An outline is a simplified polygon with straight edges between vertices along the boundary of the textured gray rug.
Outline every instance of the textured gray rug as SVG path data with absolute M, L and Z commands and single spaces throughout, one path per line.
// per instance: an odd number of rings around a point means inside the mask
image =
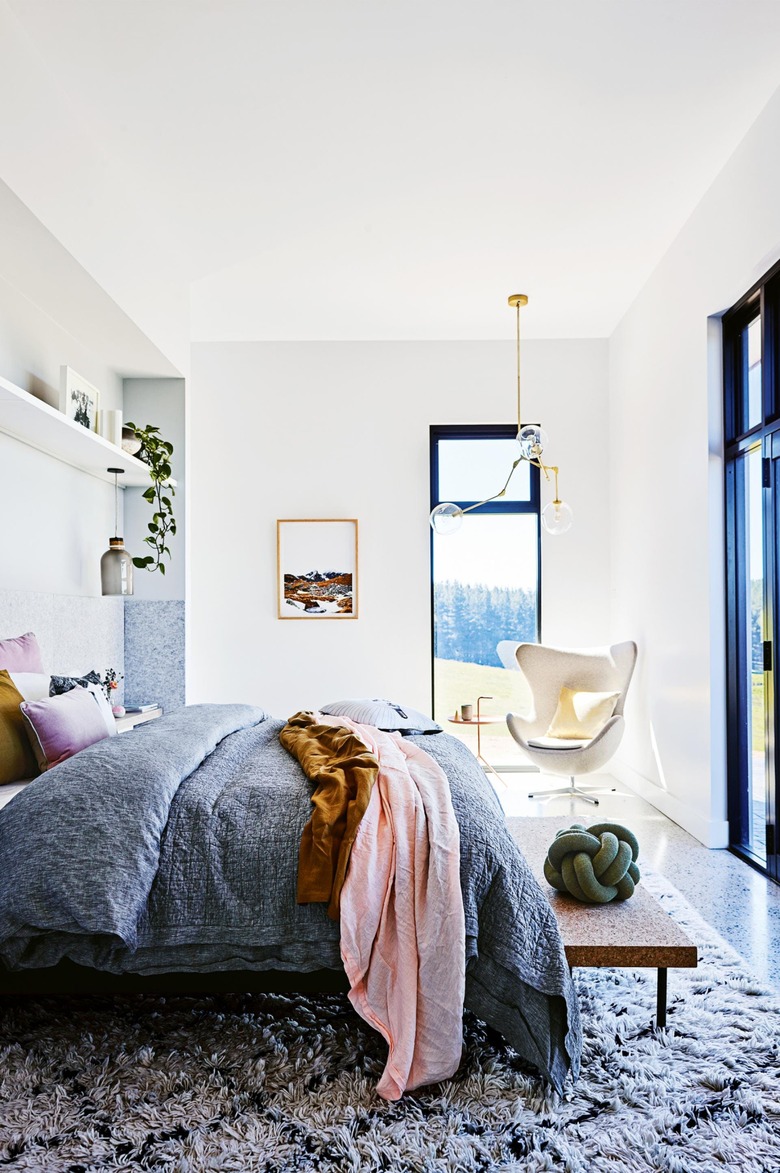
M 653 1031 L 654 975 L 651 971 L 579 971 L 578 980 L 586 1032 L 583 1076 L 562 1099 L 548 1093 L 498 1037 L 468 1015 L 464 1063 L 454 1079 L 389 1106 L 372 1091 L 383 1065 L 383 1045 L 339 996 L 311 999 L 271 996 L 103 1001 L 17 1001 L 0 1010 L 0 1164 L 16 1170 L 164 1170 L 168 1173 L 220 1171 L 363 1171 L 567 1170 L 571 1173 L 629 1173 L 652 1170 L 674 1173 L 766 1173 L 780 1169 L 780 1004 L 774 993 L 751 978 L 738 957 L 665 881 L 649 881 L 666 906 L 703 946 L 699 970 L 670 972 L 669 1032 Z

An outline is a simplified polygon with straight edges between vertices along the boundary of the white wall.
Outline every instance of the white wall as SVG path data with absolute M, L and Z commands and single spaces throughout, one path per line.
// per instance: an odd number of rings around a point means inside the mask
M 122 374 L 172 374 L 175 368 L 5 184 L 0 184 L 0 351 L 0 374 L 49 404 L 58 408 L 61 365 L 71 366 L 100 389 L 102 409 L 123 407 Z M 114 494 L 110 485 L 38 451 L 0 432 L 0 589 L 95 596 L 100 594 L 99 559 L 114 531 Z
M 191 598 L 187 701 L 252 701 L 281 716 L 344 695 L 392 695 L 424 710 L 430 707 L 429 423 L 510 422 L 514 413 L 515 348 L 512 342 L 262 343 L 195 344 L 188 400 L 190 419 Z M 576 509 L 577 526 L 567 537 L 543 539 L 544 638 L 550 642 L 585 644 L 603 642 L 608 634 L 608 468 L 603 458 L 607 426 L 607 349 L 604 341 L 529 342 L 523 346 L 524 417 L 541 419 L 551 436 L 549 455 L 563 466 L 562 491 Z M 353 622 L 284 622 L 276 619 L 276 518 L 358 516 L 360 524 L 360 618 Z
M 100 558 L 114 529 L 112 486 L 36 450 L 0 432 L 0 589 L 48 592 L 76 595 L 100 595 Z M 103 407 L 121 406 L 121 380 L 82 344 L 8 283 L 0 279 L 0 374 L 54 405 L 58 405 L 60 364 L 70 365 L 101 389 Z
M 717 320 L 780 255 L 780 91 L 763 112 L 684 227 L 610 340 L 610 425 L 611 429 L 613 614 L 615 634 L 630 634 L 640 642 L 640 659 L 619 766 L 621 777 L 709 846 L 726 846 L 724 587 L 720 333 Z
M 148 600 L 183 600 L 185 596 L 186 569 L 185 565 L 186 497 L 185 472 L 185 385 L 183 379 L 159 378 L 155 379 L 125 379 L 124 384 L 124 421 L 131 421 L 141 428 L 151 425 L 159 427 L 162 437 L 173 444 L 172 471 L 177 484 L 172 500 L 177 527 L 176 535 L 171 537 L 168 543 L 172 556 L 165 560 L 166 575 L 136 569 L 134 576 L 134 593 L 137 598 Z M 133 556 L 144 556 L 151 551 L 144 543 L 153 510 L 143 498 L 143 489 L 125 489 L 125 544 Z

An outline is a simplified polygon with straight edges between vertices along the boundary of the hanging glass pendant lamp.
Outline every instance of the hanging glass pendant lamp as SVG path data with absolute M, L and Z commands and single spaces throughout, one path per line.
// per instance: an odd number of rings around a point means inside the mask
M 123 537 L 114 536 L 109 539 L 109 548 L 101 557 L 101 583 L 103 596 L 127 596 L 133 594 L 133 565 L 131 557 L 124 547 Z M 107 468 L 108 472 L 114 474 L 115 484 L 115 536 L 118 530 L 118 475 L 125 471 L 120 468 Z
M 542 457 L 548 442 L 547 433 L 537 424 L 523 424 L 521 412 L 520 322 L 520 308 L 528 304 L 528 297 L 523 294 L 513 294 L 508 299 L 508 304 L 516 310 L 517 382 L 517 415 L 518 429 L 516 439 L 519 453 L 512 465 L 503 487 L 495 495 L 464 509 L 451 502 L 445 502 L 435 506 L 430 515 L 430 524 L 438 535 L 454 534 L 461 526 L 464 514 L 503 497 L 516 468 L 523 461 L 539 469 L 544 475 L 546 481 L 550 482 L 550 473 L 554 476 L 555 498 L 545 506 L 541 514 L 542 527 L 552 535 L 559 535 L 569 531 L 573 522 L 573 513 L 571 507 L 560 499 L 558 485 L 559 467 L 545 464 Z

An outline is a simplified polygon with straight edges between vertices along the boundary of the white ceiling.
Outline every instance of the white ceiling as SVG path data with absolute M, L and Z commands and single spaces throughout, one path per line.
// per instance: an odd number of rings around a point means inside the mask
M 165 241 L 166 261 L 191 288 L 192 336 L 197 339 L 468 339 L 512 337 L 513 326 L 505 297 L 516 289 L 530 294 L 526 334 L 538 337 L 608 336 L 681 226 L 780 82 L 780 2 L 768 0 L 250 0 L 3 0 L 53 87 L 52 120 L 66 117 L 125 187 L 125 218 L 135 209 L 150 238 Z M 49 159 L 50 173 L 62 182 L 37 187 L 18 160 L 19 193 L 88 268 L 92 240 L 116 232 L 108 199 L 75 199 L 66 159 Z

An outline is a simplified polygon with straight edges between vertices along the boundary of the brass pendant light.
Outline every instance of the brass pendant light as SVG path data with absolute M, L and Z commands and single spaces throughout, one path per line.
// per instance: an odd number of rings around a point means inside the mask
M 451 502 L 440 503 L 430 513 L 430 523 L 435 532 L 441 535 L 452 534 L 459 529 L 465 513 L 473 511 L 490 502 L 503 497 L 518 465 L 524 461 L 540 470 L 548 482 L 554 477 L 554 498 L 542 509 L 541 518 L 544 529 L 553 536 L 569 531 L 573 522 L 573 513 L 570 506 L 559 498 L 559 466 L 546 464 L 542 459 L 548 440 L 546 433 L 538 424 L 526 424 L 522 423 L 521 404 L 520 326 L 520 310 L 529 302 L 526 294 L 512 294 L 508 299 L 508 305 L 516 310 L 517 384 L 517 436 L 518 454 L 501 489 L 489 498 L 463 509 Z

